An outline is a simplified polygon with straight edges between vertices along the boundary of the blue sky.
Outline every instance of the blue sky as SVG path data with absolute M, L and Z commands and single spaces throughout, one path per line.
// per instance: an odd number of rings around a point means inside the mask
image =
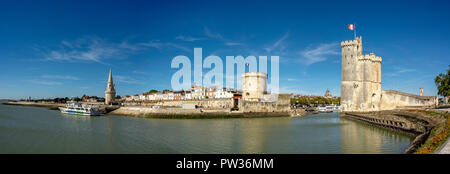
M 326 89 L 330 88 L 332 95 L 340 95 L 341 63 L 340 41 L 353 39 L 353 32 L 347 29 L 347 24 L 356 22 L 357 35 L 362 35 L 365 54 L 372 52 L 383 58 L 382 69 L 382 89 L 393 89 L 416 94 L 421 86 L 426 95 L 436 95 L 436 87 L 433 81 L 434 77 L 448 68 L 450 51 L 450 1 L 305 1 L 180 1 L 64 1 L 25 1 L 15 0 L 2 2 L 0 9 L 0 83 L 0 98 L 24 98 L 30 96 L 35 98 L 91 95 L 104 96 L 109 68 L 113 70 L 118 95 L 135 94 L 154 89 L 171 89 L 170 78 L 178 70 L 170 68 L 172 58 L 178 55 L 185 55 L 193 59 L 193 47 L 203 47 L 203 57 L 210 55 L 220 56 L 225 61 L 225 56 L 249 55 L 258 56 L 280 56 L 280 86 L 281 92 L 297 93 L 309 95 L 324 95 Z

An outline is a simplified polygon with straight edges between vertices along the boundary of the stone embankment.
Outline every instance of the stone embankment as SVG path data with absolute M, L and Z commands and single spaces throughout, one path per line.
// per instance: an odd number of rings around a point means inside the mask
M 109 113 L 109 114 L 131 116 L 137 117 L 154 118 L 242 118 L 265 117 L 275 117 L 290 116 L 290 113 L 282 112 L 256 112 L 246 113 L 238 111 L 230 111 L 230 109 L 205 109 L 201 108 L 193 109 L 184 109 L 176 107 L 158 108 L 147 107 L 133 106 L 129 106 L 125 107 L 122 107 Z
M 364 112 L 359 113 L 355 112 L 347 112 L 341 113 L 341 116 L 371 124 L 377 126 L 391 129 L 403 132 L 408 133 L 415 136 L 414 140 L 411 142 L 410 146 L 406 149 L 404 153 L 413 153 L 428 139 L 430 134 L 436 126 L 445 123 L 446 119 L 444 118 L 427 114 L 424 112 L 420 112 L 412 110 L 394 110 L 392 111 Z

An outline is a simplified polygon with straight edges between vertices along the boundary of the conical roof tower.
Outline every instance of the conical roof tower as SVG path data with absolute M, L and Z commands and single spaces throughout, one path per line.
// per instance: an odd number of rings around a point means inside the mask
M 113 82 L 112 72 L 111 68 L 110 70 L 108 80 L 107 87 L 105 93 L 105 104 L 109 105 L 110 104 L 114 101 L 116 95 L 115 86 Z

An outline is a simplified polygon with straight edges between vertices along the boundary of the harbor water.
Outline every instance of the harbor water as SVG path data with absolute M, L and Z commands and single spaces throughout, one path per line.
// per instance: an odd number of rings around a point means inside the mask
M 79 116 L 62 114 L 58 111 L 38 107 L 16 106 L 0 104 L 0 153 L 61 153 L 65 154 L 90 153 L 182 153 L 194 154 L 203 153 L 265 153 L 284 154 L 288 153 L 303 154 L 332 154 L 351 153 L 396 154 L 401 153 L 408 147 L 412 137 L 404 134 L 376 127 L 340 117 L 338 113 L 325 113 L 315 114 L 299 117 L 236 119 L 151 119 L 110 115 L 99 117 Z

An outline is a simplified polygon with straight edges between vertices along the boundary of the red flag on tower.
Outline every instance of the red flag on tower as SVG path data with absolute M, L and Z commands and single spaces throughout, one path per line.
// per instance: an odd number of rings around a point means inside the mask
M 348 24 L 348 29 L 350 30 L 354 30 L 355 28 L 354 24 Z
M 355 24 L 348 24 L 348 29 L 354 31 L 354 36 L 356 40 L 356 33 Z

